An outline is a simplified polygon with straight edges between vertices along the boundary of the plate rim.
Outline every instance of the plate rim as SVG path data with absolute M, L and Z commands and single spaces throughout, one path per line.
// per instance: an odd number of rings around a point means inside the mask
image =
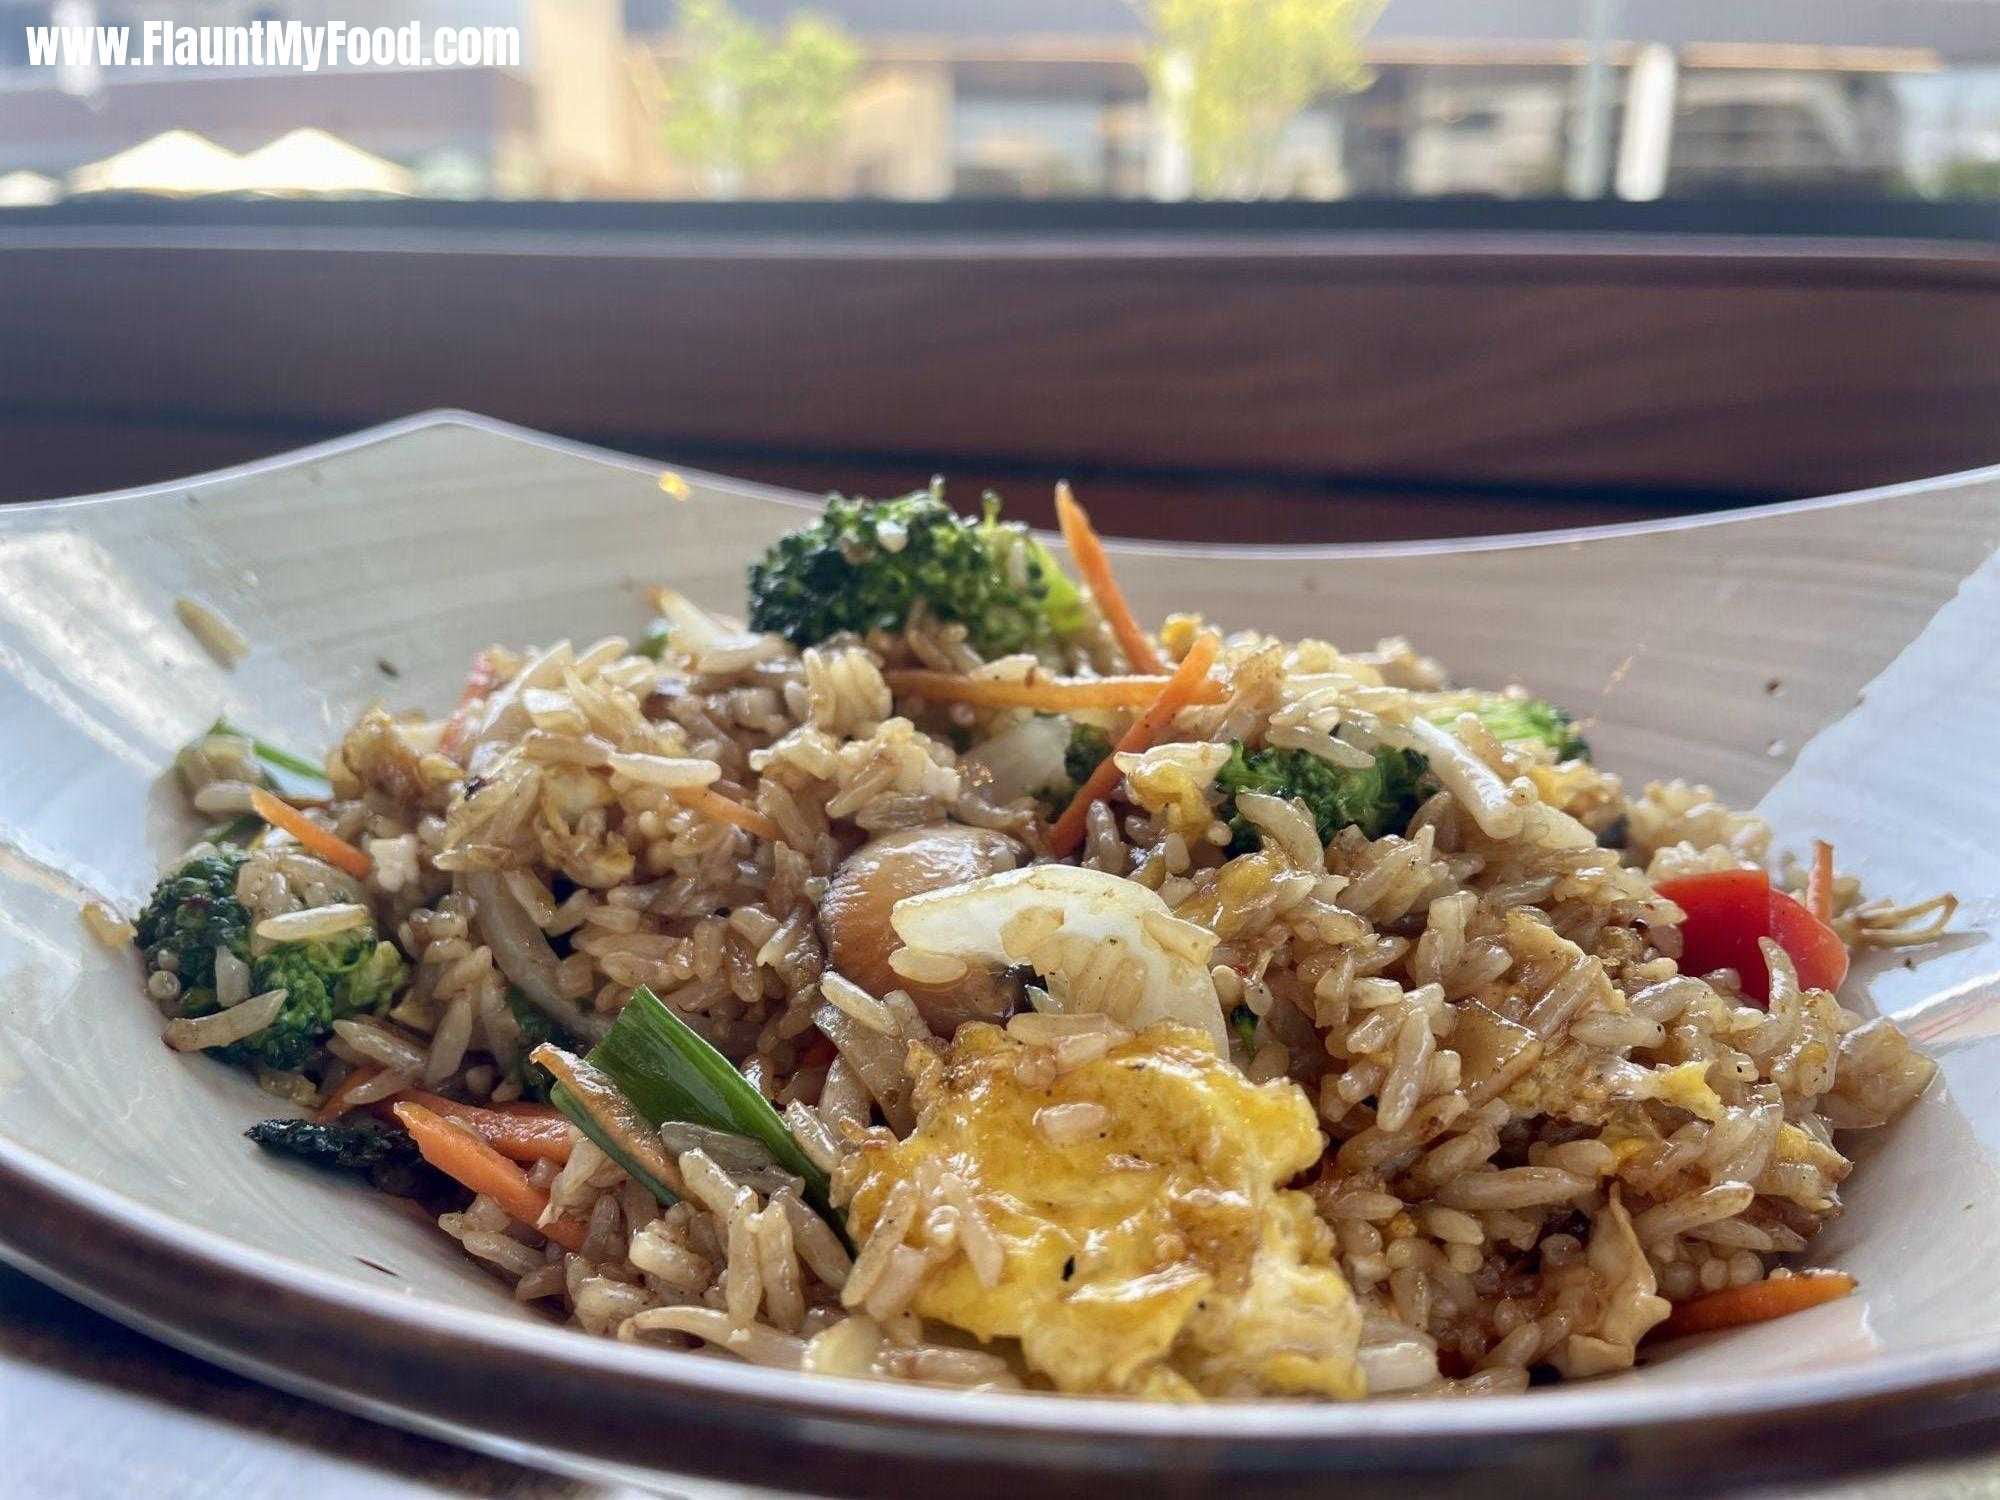
M 1061 1442 L 1071 1466 L 1046 1475 L 1082 1492 L 1141 1453 L 1207 1457 L 1199 1472 L 1279 1493 L 1338 1471 L 1351 1481 L 1406 1482 L 1414 1467 L 1481 1474 L 1489 1492 L 1514 1493 L 1491 1468 L 1495 1449 L 1514 1445 L 1540 1461 L 1602 1461 L 1605 1444 L 1650 1466 L 1654 1480 L 1684 1479 L 1674 1461 L 1697 1436 L 1712 1473 L 1750 1483 L 1750 1465 L 1775 1429 L 1802 1424 L 1835 1440 L 1804 1458 L 1788 1449 L 1784 1471 L 1795 1479 L 1830 1478 L 1886 1465 L 1851 1419 L 1943 1410 L 1948 1420 L 1908 1423 L 1890 1464 L 1945 1460 L 2000 1438 L 2000 1338 L 1989 1337 L 1772 1380 L 1733 1381 L 1659 1391 L 1578 1386 L 1467 1401 L 1326 1403 L 1241 1402 L 1186 1407 L 1040 1394 L 972 1393 L 765 1369 L 701 1354 L 631 1346 L 548 1323 L 368 1287 L 141 1205 L 9 1140 L 0 1154 L 0 1190 L 28 1213 L 0 1221 L 0 1258 L 122 1321 L 204 1357 L 368 1415 L 516 1455 L 547 1450 L 590 1464 L 741 1477 L 740 1453 L 674 1455 L 621 1436 L 611 1450 L 469 1418 L 449 1379 L 472 1362 L 536 1355 L 551 1401 L 537 1416 L 585 1415 L 600 1395 L 699 1403 L 710 1419 L 797 1424 L 800 1433 L 776 1430 L 751 1482 L 783 1483 L 782 1462 L 869 1457 L 924 1468 L 1000 1463 L 1023 1442 Z M 274 1307 L 290 1318 L 276 1357 L 172 1309 L 192 1297 L 207 1309 L 237 1304 L 227 1321 L 268 1320 Z M 356 1381 L 330 1380 L 299 1352 L 391 1354 L 399 1399 Z M 118 1290 L 128 1281 L 154 1293 L 151 1308 Z M 86 1247 L 77 1267 L 60 1265 L 52 1251 Z M 957 1452 L 939 1455 L 922 1448 L 944 1440 Z M 426 1367 L 437 1381 L 409 1381 Z
M 1116 550 L 1180 558 L 1349 559 L 1428 556 L 1563 546 L 1721 526 L 1892 500 L 1902 496 L 2000 480 L 2000 462 L 1861 489 L 1639 520 L 1486 534 L 1373 542 L 1270 543 L 1167 540 L 1109 535 L 1103 539 Z M 249 461 L 166 481 L 82 494 L 0 504 L 0 530 L 16 515 L 33 516 L 69 508 L 166 498 L 197 488 L 258 478 L 428 431 L 461 428 L 636 474 L 673 473 L 719 491 L 797 509 L 819 507 L 824 497 L 672 460 L 654 460 L 460 408 L 440 406 Z

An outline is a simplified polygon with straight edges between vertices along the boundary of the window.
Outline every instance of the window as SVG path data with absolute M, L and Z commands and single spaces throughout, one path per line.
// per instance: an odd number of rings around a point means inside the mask
M 1858 0 L 1848 5 L 1710 0 L 1386 0 L 1344 0 L 1225 33 L 1203 24 L 1227 0 L 376 0 L 0 0 L 0 199 L 17 202 L 91 193 L 603 199 L 1002 198 L 1703 197 L 1805 192 L 1880 199 L 1981 197 L 2000 192 L 2000 0 Z M 505 33 L 514 49 L 333 57 L 316 67 L 217 52 L 209 63 L 136 56 L 158 27 L 226 27 L 272 37 L 339 19 L 357 31 L 420 26 L 425 50 L 443 33 Z M 71 51 L 99 27 L 126 28 L 134 55 L 124 63 Z
M 955 99 L 952 114 L 952 173 L 954 194 L 969 197 L 1106 196 L 1133 187 L 1128 174 L 1121 171 L 1120 148 L 1120 106 L 1096 99 L 962 94 Z

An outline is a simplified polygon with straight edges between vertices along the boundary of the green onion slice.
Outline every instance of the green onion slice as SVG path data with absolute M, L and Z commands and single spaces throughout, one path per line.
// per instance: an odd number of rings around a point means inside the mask
M 670 1184 L 679 1182 L 679 1173 L 653 1128 L 600 1069 L 551 1043 L 543 1043 L 530 1054 L 531 1061 L 547 1069 L 558 1080 L 549 1093 L 550 1102 L 574 1123 L 600 1149 L 665 1206 L 671 1206 L 680 1196 Z
M 325 797 L 329 781 L 323 767 L 295 753 L 273 744 L 232 725 L 224 718 L 218 718 L 206 733 L 211 736 L 224 735 L 247 740 L 258 759 L 270 769 L 275 788 L 281 796 Z M 300 779 L 309 784 L 302 787 L 297 784 Z
M 646 986 L 636 988 L 608 1035 L 589 1053 L 589 1061 L 603 1071 L 642 1115 L 656 1126 L 671 1121 L 692 1122 L 759 1141 L 783 1170 L 804 1180 L 808 1197 L 823 1209 L 827 1206 L 828 1176 L 805 1155 L 777 1112 L 729 1060 L 692 1029 Z
M 830 1204 L 828 1176 L 801 1149 L 778 1113 L 729 1060 L 678 1017 L 649 987 L 637 987 L 608 1034 L 583 1060 L 545 1043 L 530 1055 L 559 1079 L 550 1100 L 608 1155 L 665 1203 L 676 1201 L 667 1181 L 678 1181 L 678 1171 L 652 1132 L 668 1122 L 693 1123 L 759 1142 L 782 1170 L 803 1180 L 807 1199 L 838 1231 L 843 1226 Z
M 670 626 L 667 620 L 661 618 L 654 620 L 633 648 L 635 654 L 647 657 L 656 662 L 661 660 L 670 640 Z

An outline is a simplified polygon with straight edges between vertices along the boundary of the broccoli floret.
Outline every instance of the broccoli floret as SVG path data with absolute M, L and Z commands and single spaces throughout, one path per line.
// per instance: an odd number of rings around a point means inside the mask
M 1106 732 L 1092 725 L 1077 722 L 1072 727 L 1069 744 L 1065 753 L 1065 773 L 1073 785 L 1080 787 L 1112 751 L 1112 742 Z
M 749 569 L 749 619 L 754 629 L 778 633 L 803 649 L 839 632 L 901 628 L 919 601 L 940 618 L 962 622 L 975 649 L 988 658 L 1046 648 L 1081 629 L 1086 619 L 1081 593 L 1023 525 L 1000 521 L 998 499 L 989 495 L 982 521 L 957 516 L 941 499 L 941 485 L 881 503 L 834 496 L 818 521 L 782 539 Z
M 1559 760 L 1590 759 L 1589 744 L 1575 729 L 1572 717 L 1564 710 L 1539 698 L 1493 693 L 1454 694 L 1449 702 L 1427 711 L 1426 716 L 1434 722 L 1448 726 L 1462 713 L 1471 711 L 1497 739 L 1504 743 L 1539 742 L 1554 750 Z
M 1112 742 L 1106 733 L 1093 725 L 1071 721 L 1069 739 L 1064 754 L 1064 780 L 1045 787 L 1034 795 L 1038 801 L 1055 808 L 1066 807 L 1096 768 L 1113 750 Z
M 1312 814 L 1321 842 L 1329 841 L 1341 827 L 1356 825 L 1370 839 L 1404 828 L 1420 802 L 1428 765 L 1421 755 L 1407 750 L 1383 749 L 1367 769 L 1345 769 L 1301 749 L 1269 748 L 1248 754 L 1239 742 L 1216 777 L 1216 785 L 1228 794 L 1233 853 L 1242 853 L 1262 847 L 1261 833 L 1234 808 L 1234 797 L 1245 791 L 1301 800 Z
M 276 1021 L 267 1029 L 217 1052 L 227 1061 L 260 1062 L 277 1069 L 295 1069 L 303 1065 L 331 1032 L 334 1020 L 386 1011 L 407 976 L 407 964 L 393 944 L 378 940 L 372 923 L 320 939 L 280 944 L 252 962 L 251 993 L 283 988 L 288 994 Z
M 250 965 L 250 993 L 285 988 L 287 999 L 272 1025 L 242 1041 L 212 1050 L 225 1061 L 291 1070 L 304 1066 L 327 1037 L 336 1019 L 385 1011 L 407 976 L 407 964 L 392 944 L 379 941 L 372 923 L 316 940 L 279 944 L 253 958 L 250 941 L 251 917 L 234 893 L 246 852 L 236 849 L 211 849 L 196 853 L 162 878 L 137 923 L 137 941 L 150 968 L 157 967 L 161 953 L 173 953 L 181 987 L 179 1015 L 196 1018 L 219 1009 L 215 993 L 215 951 L 222 946 Z
M 217 848 L 196 853 L 162 877 L 136 923 L 136 939 L 150 969 L 157 967 L 161 954 L 172 953 L 183 992 L 213 992 L 215 949 L 222 947 L 248 960 L 250 916 L 235 894 L 238 875 L 247 856 L 241 849 Z
M 1255 1054 L 1255 1035 L 1258 1018 L 1247 1004 L 1239 1004 L 1231 1010 L 1227 1018 L 1229 1028 L 1246 1053 Z
M 236 1066 L 253 1067 L 259 1064 L 285 1072 L 300 1069 L 308 1062 L 331 1031 L 331 1017 L 324 996 L 308 992 L 296 998 L 289 993 L 274 1021 L 262 1030 L 235 1043 L 206 1049 L 219 1059 Z M 205 1004 L 184 1003 L 183 1014 L 198 1015 L 213 1012 L 216 1006 L 211 995 Z
M 520 1046 L 513 1073 L 525 1098 L 546 1102 L 555 1080 L 548 1070 L 530 1061 L 528 1054 L 545 1041 L 567 1050 L 577 1050 L 573 1038 L 515 988 L 509 987 L 506 996 L 507 1004 L 521 1032 Z
M 393 944 L 379 940 L 372 922 L 321 939 L 279 944 L 253 962 L 253 993 L 283 987 L 293 996 L 303 992 L 324 995 L 334 1020 L 386 1011 L 407 977 L 407 963 Z

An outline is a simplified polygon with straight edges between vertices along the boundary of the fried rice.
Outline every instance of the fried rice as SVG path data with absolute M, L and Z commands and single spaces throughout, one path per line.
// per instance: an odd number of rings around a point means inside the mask
M 370 709 L 337 742 L 312 820 L 367 859 L 358 880 L 281 833 L 266 833 L 243 862 L 235 891 L 261 932 L 285 938 L 287 913 L 330 912 L 289 936 L 323 936 L 364 910 L 411 967 L 392 1008 L 341 1019 L 312 1065 L 259 1070 L 265 1087 L 302 1107 L 366 1111 L 421 1094 L 525 1117 L 523 992 L 583 1052 L 644 986 L 741 1071 L 832 1185 L 832 1213 L 743 1138 L 682 1121 L 657 1131 L 670 1204 L 585 1136 L 518 1169 L 543 1205 L 533 1223 L 489 1192 L 460 1193 L 435 1222 L 515 1298 L 591 1333 L 789 1368 L 983 1388 L 1080 1388 L 975 1323 L 924 1315 L 948 1273 L 989 1291 L 1009 1277 L 1001 1198 L 961 1157 L 925 1157 L 894 1181 L 873 1174 L 943 1114 L 967 1028 L 996 1027 L 1014 1077 L 1052 1099 L 1150 1034 L 1107 998 L 1125 976 L 1082 952 L 1065 1008 L 1048 1005 L 1048 959 L 1013 1006 L 951 1008 L 970 983 L 966 957 L 903 945 L 872 973 L 830 957 L 829 896 L 864 845 L 923 829 L 1008 845 L 1026 867 L 1049 859 L 1050 808 L 1000 787 L 973 750 L 1033 715 L 891 688 L 910 669 L 988 682 L 1089 681 L 1129 666 L 1095 618 L 1056 664 L 1028 654 L 983 661 L 963 626 L 918 607 L 902 625 L 799 647 L 668 596 L 675 628 L 655 655 L 620 639 L 485 651 L 459 707 L 444 716 Z M 1184 707 L 1089 809 L 1076 864 L 1150 892 L 1231 1022 L 1221 1063 L 1261 1097 L 1294 1099 L 1318 1153 L 1259 1190 L 1303 1199 L 1296 1254 L 1339 1275 L 1355 1314 L 1344 1344 L 1368 1395 L 1519 1392 L 1535 1371 L 1576 1378 L 1624 1369 L 1678 1304 L 1796 1274 L 1794 1260 L 1841 1208 L 1846 1132 L 1888 1124 L 1934 1072 L 1888 1021 L 1865 1020 L 1770 947 L 1767 1003 L 1733 971 L 1682 972 L 1682 912 L 1657 886 L 1671 876 L 1771 866 L 1771 830 L 1686 781 L 1630 787 L 1590 762 L 1424 714 L 1451 687 L 1442 668 L 1397 639 L 1361 652 L 1241 631 L 1222 640 L 1209 700 Z M 1431 771 L 1413 815 L 1377 838 L 1350 824 L 1325 837 L 1302 802 L 1248 793 L 1225 809 L 1216 778 L 1230 745 L 1289 747 L 1345 764 L 1393 745 L 1420 749 Z M 1933 936 L 1949 909 L 1887 908 L 1839 878 L 1819 899 L 1849 947 Z M 191 778 L 198 807 L 236 812 L 256 774 L 241 746 L 217 735 Z M 1094 1097 L 1038 1106 L 1029 1133 L 1055 1154 L 1104 1134 L 1118 1111 Z M 175 1022 L 235 1043 L 270 1006 L 219 959 L 213 1015 Z M 1172 1383 L 1135 1394 L 1282 1395 L 1283 1386 L 1183 1365 Z M 1156 635 L 1168 668 L 1193 650 L 1202 622 L 1175 616 Z M 149 971 L 148 992 L 170 1008 L 182 982 L 169 962 Z M 1114 738 L 1134 712 L 1093 711 Z M 1221 1272 L 1213 1296 L 1248 1295 Z

